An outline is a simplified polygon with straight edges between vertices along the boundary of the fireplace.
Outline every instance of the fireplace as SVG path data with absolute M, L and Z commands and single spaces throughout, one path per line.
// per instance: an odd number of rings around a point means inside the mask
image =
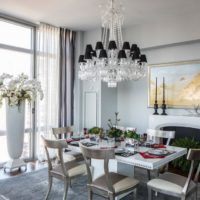
M 154 129 L 170 130 L 174 130 L 176 132 L 175 135 L 175 139 L 180 138 L 188 137 L 193 138 L 196 140 L 200 141 L 200 117 L 190 116 L 174 116 L 170 115 L 164 116 L 155 115 L 151 115 L 150 117 L 149 115 L 149 128 Z
M 187 137 L 194 138 L 196 140 L 200 141 L 200 129 L 192 128 L 188 127 L 172 126 L 168 126 L 160 128 L 163 130 L 171 130 L 175 131 L 175 139 Z

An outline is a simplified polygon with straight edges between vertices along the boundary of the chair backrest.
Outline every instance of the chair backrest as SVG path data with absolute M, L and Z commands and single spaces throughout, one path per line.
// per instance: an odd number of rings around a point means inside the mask
M 79 145 L 81 149 L 86 165 L 87 169 L 88 179 L 88 183 L 91 184 L 92 182 L 92 175 L 90 166 L 91 164 L 91 159 L 95 159 L 104 160 L 104 171 L 106 180 L 106 184 L 109 190 L 114 192 L 114 190 L 113 185 L 112 185 L 110 176 L 109 171 L 109 159 L 113 159 L 115 158 L 115 154 L 114 149 L 111 148 L 107 149 L 99 149 L 89 148 L 80 143 L 79 144 Z
M 68 173 L 64 165 L 63 154 L 63 149 L 67 148 L 68 146 L 66 141 L 62 140 L 51 140 L 47 139 L 43 136 L 41 136 L 43 140 L 46 154 L 48 163 L 48 169 L 50 172 L 53 168 L 53 164 L 49 154 L 49 149 L 54 149 L 58 151 L 58 155 L 60 163 L 55 165 L 58 167 L 60 164 L 60 166 L 62 170 L 63 175 L 67 177 L 68 175 Z
M 194 180 L 197 184 L 198 182 L 198 181 L 200 170 L 200 149 L 189 149 L 187 156 L 187 160 L 190 160 L 191 162 L 191 164 L 187 180 L 184 186 L 182 193 L 185 194 L 187 193 L 187 190 L 191 180 L 194 170 L 195 165 L 195 161 L 199 161 L 198 162 L 196 173 L 194 177 Z
M 67 137 L 67 133 L 72 133 L 74 128 L 72 127 L 74 126 L 68 126 L 66 127 L 52 128 L 52 131 L 55 138 L 58 139 L 66 138 Z
M 166 138 L 167 140 L 166 145 L 169 145 L 171 140 L 171 139 L 175 138 L 175 131 L 158 130 L 156 129 L 147 129 L 147 137 L 149 136 L 155 138 Z

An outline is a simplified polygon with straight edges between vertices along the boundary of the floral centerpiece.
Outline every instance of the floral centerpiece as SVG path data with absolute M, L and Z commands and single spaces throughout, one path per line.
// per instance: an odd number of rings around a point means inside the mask
M 27 100 L 30 102 L 36 99 L 38 92 L 40 96 L 40 99 L 43 99 L 43 91 L 42 91 L 40 82 L 36 80 L 29 80 L 27 75 L 23 74 L 23 73 L 15 77 L 11 75 L 7 74 L 3 73 L 5 74 L 0 75 L 0 105 L 1 105 L 4 98 L 6 98 L 8 102 L 7 102 L 9 106 L 19 106 L 21 102 Z
M 121 120 L 118 118 L 118 114 L 120 113 L 116 112 L 115 113 L 115 122 L 114 126 L 111 119 L 108 119 L 108 125 L 110 129 L 108 132 L 108 136 L 112 138 L 115 138 L 115 140 L 120 140 L 118 141 L 122 140 L 120 139 L 123 135 L 123 131 L 121 129 L 117 128 L 118 124 L 118 122 Z
M 140 135 L 136 133 L 136 130 L 128 130 L 124 132 L 124 136 L 126 139 L 125 138 L 126 143 L 130 144 L 131 145 L 137 145 L 138 144 L 140 139 Z
M 138 140 L 140 139 L 140 135 L 135 132 L 137 131 L 133 130 L 128 130 L 124 132 L 124 136 L 125 138 L 129 138 L 133 139 Z
M 89 132 L 90 136 L 92 136 L 96 135 L 97 137 L 97 135 L 101 138 L 105 137 L 104 136 L 103 132 L 103 128 L 98 127 L 94 127 L 90 129 L 89 128 L 88 134 Z

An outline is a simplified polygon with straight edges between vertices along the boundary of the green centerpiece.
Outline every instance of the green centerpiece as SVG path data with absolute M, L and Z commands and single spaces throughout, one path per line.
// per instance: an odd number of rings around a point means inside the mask
M 125 138 L 129 138 L 133 139 L 138 140 L 140 139 L 140 135 L 135 132 L 137 131 L 129 130 L 124 132 L 124 136 Z
M 100 138 L 104 136 L 103 132 L 103 128 L 98 127 L 94 127 L 90 129 L 89 128 L 88 132 L 90 136 L 99 136 Z

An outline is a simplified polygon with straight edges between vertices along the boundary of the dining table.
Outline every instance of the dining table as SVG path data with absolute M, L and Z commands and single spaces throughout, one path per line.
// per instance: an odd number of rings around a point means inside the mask
M 128 146 L 123 144 L 123 146 L 117 146 L 119 147 L 109 145 L 105 140 L 102 144 L 101 142 L 91 141 L 88 137 L 87 139 L 75 140 L 70 140 L 68 143 L 68 148 L 71 150 L 80 152 L 81 151 L 79 147 L 79 142 L 81 142 L 90 148 L 101 149 L 114 148 L 115 154 L 115 159 L 109 161 L 109 170 L 123 174 L 129 176 L 134 177 L 134 167 L 139 167 L 150 171 L 157 170 L 163 166 L 176 159 L 186 154 L 187 154 L 187 148 L 178 147 L 174 146 L 160 145 L 155 146 L 137 146 L 137 149 L 133 146 Z M 91 165 L 94 167 L 93 178 L 100 176 L 104 172 L 103 165 L 102 161 L 92 159 Z

